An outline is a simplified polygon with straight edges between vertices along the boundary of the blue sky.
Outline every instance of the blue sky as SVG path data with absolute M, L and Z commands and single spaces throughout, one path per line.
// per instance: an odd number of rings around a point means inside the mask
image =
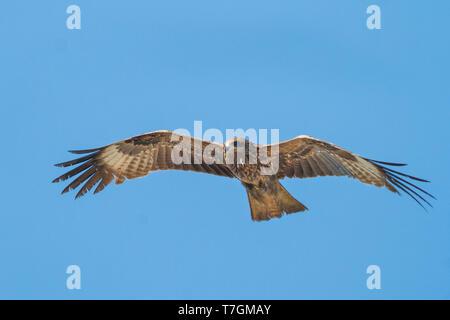
M 449 1 L 208 1 L 54 1 L 9 1 L 0 5 L 0 82 L 3 184 L 0 220 L 0 298 L 117 299 L 343 299 L 450 298 L 449 137 L 449 53 Z M 59 195 L 65 185 L 49 183 L 65 171 L 52 165 L 72 158 L 65 150 L 97 147 L 141 133 L 162 129 L 193 128 L 194 120 L 202 120 L 204 128 L 279 128 L 282 141 L 304 133 L 334 143 L 371 159 L 408 163 L 407 172 L 433 181 L 425 187 L 438 198 L 427 214 L 411 199 L 346 178 L 325 178 L 281 181 L 288 191 L 311 209 L 305 214 L 298 213 L 265 223 L 252 223 L 246 193 L 238 181 L 190 172 L 154 172 L 147 177 L 108 187 L 96 196 L 90 194 L 74 202 L 75 193 Z M 70 264 L 81 267 L 81 290 L 67 290 L 65 270 Z M 381 269 L 381 290 L 366 289 L 366 267 L 377 264 Z M 67 7 L 73 3 L 81 7 L 81 30 L 66 29 Z M 380 5 L 382 30 L 368 30 L 366 8 L 372 4 Z

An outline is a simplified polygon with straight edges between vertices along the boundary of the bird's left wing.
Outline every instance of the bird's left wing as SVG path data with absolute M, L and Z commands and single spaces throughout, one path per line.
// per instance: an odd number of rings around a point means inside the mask
M 168 131 L 156 131 L 150 133 L 137 136 L 95 149 L 69 151 L 76 154 L 89 154 L 80 158 L 57 164 L 58 167 L 65 167 L 79 164 L 79 166 L 53 180 L 53 182 L 63 181 L 82 173 L 61 192 L 65 193 L 84 183 L 75 198 L 82 196 L 98 183 L 94 194 L 102 190 L 115 179 L 115 184 L 123 183 L 127 179 L 131 179 L 145 176 L 151 171 L 175 169 L 180 170 L 202 172 L 227 177 L 235 177 L 223 162 L 223 145 L 216 143 L 187 136 Z M 204 155 L 210 155 L 209 160 L 205 162 Z M 178 157 L 174 162 L 174 155 Z
M 280 143 L 276 145 L 270 145 L 265 147 L 268 148 L 268 154 L 272 154 L 278 153 L 279 163 L 279 169 L 277 173 L 278 178 L 291 177 L 303 178 L 321 176 L 346 176 L 357 179 L 362 182 L 368 184 L 372 184 L 378 187 L 385 187 L 392 192 L 399 193 L 396 187 L 409 195 L 423 207 L 422 203 L 417 198 L 432 206 L 422 195 L 426 195 L 434 198 L 431 194 L 406 179 L 424 182 L 429 182 L 426 180 L 418 178 L 399 172 L 387 167 L 388 166 L 403 166 L 406 164 L 393 163 L 378 161 L 365 158 L 335 145 L 315 138 L 303 135 Z

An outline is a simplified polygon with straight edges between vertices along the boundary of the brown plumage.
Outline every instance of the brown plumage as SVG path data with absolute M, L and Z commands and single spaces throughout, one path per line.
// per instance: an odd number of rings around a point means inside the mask
M 237 138 L 230 139 L 224 144 L 220 144 L 177 134 L 169 131 L 158 131 L 137 136 L 95 149 L 70 151 L 76 154 L 88 154 L 77 159 L 57 164 L 57 167 L 78 166 L 57 178 L 53 182 L 63 181 L 78 175 L 61 193 L 65 193 L 82 185 L 75 198 L 82 196 L 97 185 L 94 194 L 102 190 L 115 179 L 115 184 L 122 184 L 125 180 L 146 176 L 150 171 L 165 170 L 180 170 L 201 172 L 240 180 L 246 189 L 250 206 L 252 219 L 257 221 L 268 220 L 274 217 L 281 217 L 283 213 L 292 213 L 308 209 L 288 193 L 279 182 L 279 179 L 296 177 L 303 178 L 321 176 L 347 176 L 378 187 L 385 187 L 392 192 L 399 193 L 398 188 L 407 194 L 423 207 L 422 201 L 431 206 L 424 196 L 434 197 L 426 191 L 407 180 L 426 181 L 391 169 L 386 166 L 404 166 L 405 164 L 383 162 L 367 159 L 327 142 L 307 136 L 301 136 L 274 145 L 257 145 L 243 139 Z M 262 170 L 270 167 L 274 162 L 278 161 L 277 170 L 262 174 Z

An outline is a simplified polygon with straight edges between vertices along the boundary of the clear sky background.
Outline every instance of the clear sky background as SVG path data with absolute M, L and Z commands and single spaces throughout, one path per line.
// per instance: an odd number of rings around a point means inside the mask
M 450 1 L 210 1 L 53 1 L 4 1 L 0 6 L 0 89 L 2 152 L 2 168 L 0 230 L 0 298 L 117 299 L 269 299 L 338 298 L 343 299 L 450 298 L 449 112 L 450 32 L 448 21 Z M 344 177 L 281 181 L 288 191 L 311 209 L 305 214 L 299 213 L 263 223 L 252 222 L 246 192 L 237 180 L 186 172 L 157 172 L 119 186 L 110 185 L 96 196 L 88 195 L 74 202 L 75 193 L 59 195 L 65 184 L 51 184 L 51 180 L 65 171 L 52 165 L 74 157 L 65 150 L 97 147 L 142 133 L 163 129 L 192 128 L 194 120 L 202 120 L 204 128 L 278 128 L 281 141 L 303 134 L 327 140 L 371 159 L 409 163 L 406 172 L 433 181 L 425 187 L 438 198 L 428 213 L 410 199 Z M 66 289 L 66 267 L 75 264 L 81 267 L 81 290 Z M 366 289 L 366 267 L 377 264 L 381 269 L 381 290 Z M 66 29 L 67 7 L 73 3 L 81 7 L 81 30 Z M 382 30 L 368 30 L 366 8 L 372 4 L 380 5 Z

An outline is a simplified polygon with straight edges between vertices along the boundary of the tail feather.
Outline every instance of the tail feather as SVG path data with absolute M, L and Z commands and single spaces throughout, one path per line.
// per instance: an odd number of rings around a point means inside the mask
M 275 217 L 281 217 L 285 213 L 289 214 L 292 213 L 307 210 L 307 207 L 302 204 L 286 191 L 282 185 L 277 181 L 271 183 L 265 187 L 259 187 L 255 185 L 243 184 L 246 188 L 251 211 L 252 220 L 257 221 L 268 220 Z

